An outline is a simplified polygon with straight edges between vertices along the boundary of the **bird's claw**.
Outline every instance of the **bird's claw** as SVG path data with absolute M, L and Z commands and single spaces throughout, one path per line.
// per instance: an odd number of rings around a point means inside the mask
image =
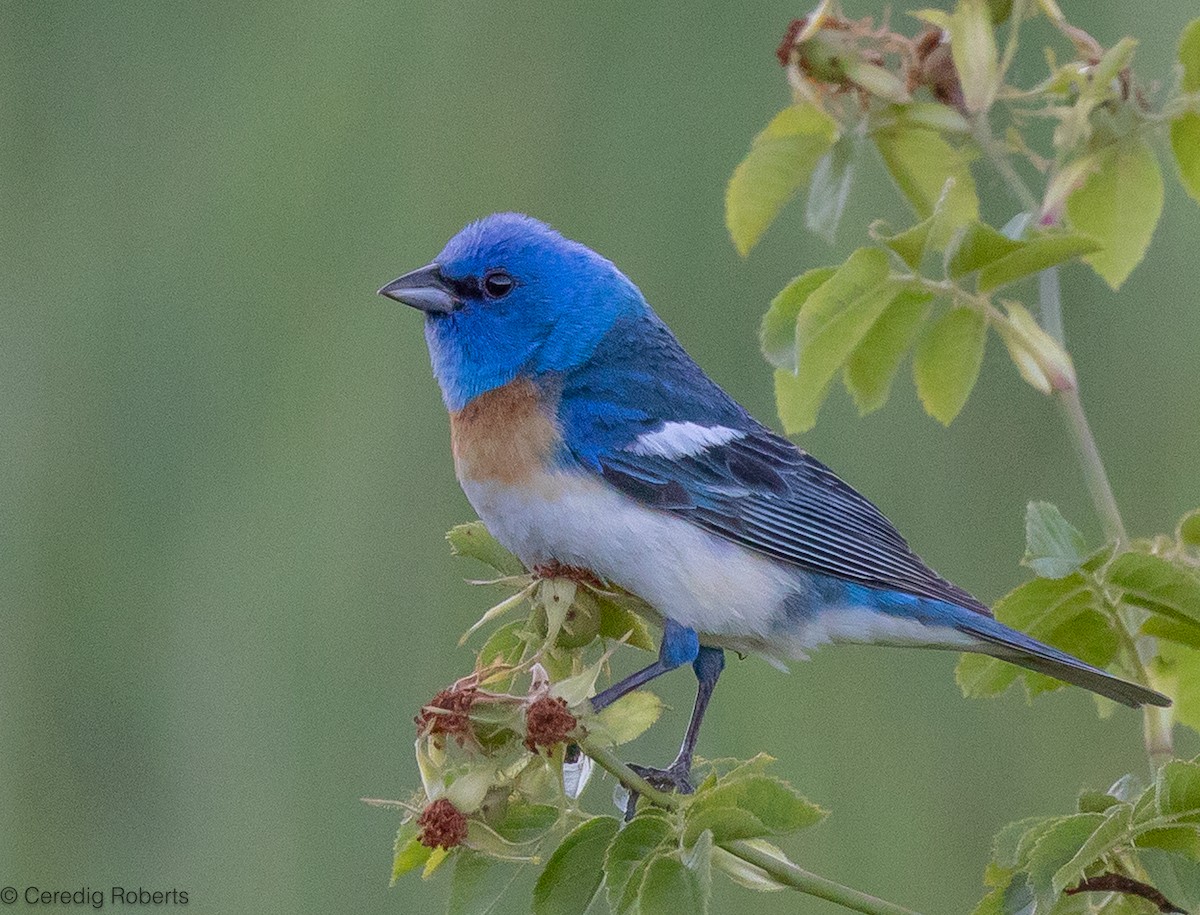
M 674 764 L 664 769 L 631 764 L 630 768 L 653 787 L 664 792 L 672 792 L 686 795 L 694 793 L 695 788 L 690 779 L 690 767 L 678 764 Z M 631 790 L 625 808 L 625 821 L 633 819 L 639 794 Z

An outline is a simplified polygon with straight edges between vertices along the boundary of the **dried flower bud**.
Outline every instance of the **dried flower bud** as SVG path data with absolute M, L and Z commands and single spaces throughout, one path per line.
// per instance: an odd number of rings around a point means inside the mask
M 526 733 L 525 746 L 532 752 L 537 752 L 538 747 L 551 748 L 564 741 L 574 730 L 579 722 L 570 712 L 565 699 L 546 696 L 532 702 L 528 707 L 526 713 Z
M 448 734 L 454 736 L 460 746 L 471 736 L 470 709 L 480 694 L 474 686 L 443 690 L 424 706 L 414 719 L 419 737 Z
M 431 848 L 450 849 L 460 844 L 467 837 L 468 823 L 467 818 L 447 798 L 441 798 L 428 805 L 419 816 L 417 823 L 421 830 L 418 839 L 421 844 Z
M 966 109 L 959 76 L 952 58 L 951 48 L 942 31 L 932 27 L 926 29 L 918 35 L 914 43 L 914 57 L 907 73 L 907 87 L 911 93 L 921 86 L 928 87 L 937 101 L 966 113 Z

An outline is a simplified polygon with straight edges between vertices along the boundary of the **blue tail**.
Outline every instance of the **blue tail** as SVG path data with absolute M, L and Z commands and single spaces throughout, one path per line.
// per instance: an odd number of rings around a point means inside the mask
M 1084 688 L 1130 707 L 1137 708 L 1145 704 L 1163 707 L 1172 705 L 1169 698 L 1153 690 L 1121 679 L 1088 664 L 1064 652 L 1044 644 L 987 616 L 975 612 L 960 610 L 954 614 L 954 625 L 959 630 L 980 639 L 982 643 L 978 651 L 1011 663 Z

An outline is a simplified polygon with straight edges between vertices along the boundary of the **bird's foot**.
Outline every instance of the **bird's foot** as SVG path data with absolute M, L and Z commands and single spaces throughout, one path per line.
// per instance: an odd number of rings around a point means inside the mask
M 690 766 L 676 762 L 664 769 L 631 764 L 629 766 L 633 771 L 647 781 L 652 787 L 665 792 L 673 792 L 686 795 L 694 793 L 695 788 L 690 779 Z M 625 821 L 631 820 L 634 815 L 639 794 L 631 790 L 625 806 Z
M 532 570 L 534 575 L 539 579 L 564 578 L 574 581 L 578 584 L 588 585 L 597 588 L 603 588 L 603 582 L 591 570 L 584 567 L 567 565 L 554 560 L 543 564 L 535 565 Z

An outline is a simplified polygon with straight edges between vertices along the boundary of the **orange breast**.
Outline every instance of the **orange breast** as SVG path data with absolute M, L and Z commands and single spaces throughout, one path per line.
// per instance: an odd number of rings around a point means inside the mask
M 541 474 L 561 441 L 561 434 L 551 408 L 532 381 L 525 379 L 519 379 L 478 396 L 461 410 L 451 413 L 451 440 L 458 477 L 475 481 L 493 481 L 510 485 L 527 482 Z

